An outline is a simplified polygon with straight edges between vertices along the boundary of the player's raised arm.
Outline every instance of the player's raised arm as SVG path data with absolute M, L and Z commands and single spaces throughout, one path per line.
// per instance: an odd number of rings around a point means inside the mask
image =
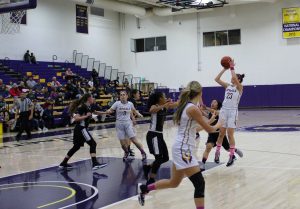
M 215 79 L 216 82 L 225 88 L 226 88 L 230 85 L 222 80 L 221 79 L 222 75 L 226 72 L 227 69 L 224 68 L 217 76 Z

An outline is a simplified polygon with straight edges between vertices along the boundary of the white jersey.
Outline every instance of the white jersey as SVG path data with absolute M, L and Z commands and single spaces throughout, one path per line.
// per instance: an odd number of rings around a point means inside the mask
M 198 123 L 187 115 L 186 110 L 190 107 L 194 106 L 197 107 L 197 106 L 191 103 L 188 103 L 184 109 L 181 116 L 180 124 L 178 128 L 177 135 L 174 145 L 178 147 L 178 146 L 187 148 L 192 149 L 189 151 L 192 151 L 196 146 L 195 135 L 196 137 L 196 131 L 197 127 L 199 127 Z
M 225 109 L 238 109 L 238 107 L 241 96 L 240 92 L 237 90 L 236 86 L 230 85 L 226 88 L 225 92 L 224 101 L 223 99 L 222 108 Z
M 132 102 L 123 103 L 120 101 L 118 101 L 114 103 L 111 108 L 112 109 L 115 111 L 116 111 L 116 118 L 117 122 L 130 122 L 131 120 L 131 113 L 134 108 L 134 106 Z
M 186 110 L 191 107 L 197 105 L 191 104 L 193 103 L 188 103 L 184 109 L 181 116 L 180 124 L 178 128 L 177 136 L 173 145 L 172 150 L 172 154 L 173 162 L 177 170 L 184 169 L 191 167 L 199 166 L 197 159 L 195 155 L 196 149 L 196 140 L 195 142 L 196 131 L 197 127 L 199 127 L 198 123 L 187 115 Z

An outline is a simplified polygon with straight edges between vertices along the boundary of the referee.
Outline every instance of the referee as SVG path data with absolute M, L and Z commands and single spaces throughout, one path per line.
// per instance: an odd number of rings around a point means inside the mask
M 16 137 L 16 140 L 19 141 L 24 130 L 26 131 L 28 139 L 32 138 L 31 137 L 31 130 L 30 124 L 33 117 L 33 113 L 34 107 L 30 99 L 26 98 L 26 95 L 28 95 L 24 92 L 22 92 L 20 96 L 20 99 L 18 100 L 16 105 L 17 109 L 17 113 L 19 114 L 20 126 L 19 131 Z

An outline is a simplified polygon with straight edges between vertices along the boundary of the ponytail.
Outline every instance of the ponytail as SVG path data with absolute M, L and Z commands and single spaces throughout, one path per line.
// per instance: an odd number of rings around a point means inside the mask
M 181 117 L 184 109 L 189 102 L 197 96 L 202 93 L 202 87 L 199 82 L 195 81 L 191 81 L 186 88 L 182 90 L 180 97 L 179 102 L 177 109 L 177 110 L 174 114 L 173 120 L 175 124 L 179 125 L 180 123 Z
M 87 101 L 91 96 L 91 94 L 84 94 L 81 98 L 74 101 L 70 104 L 69 111 L 70 115 L 73 115 L 76 111 L 79 106 L 87 102 Z

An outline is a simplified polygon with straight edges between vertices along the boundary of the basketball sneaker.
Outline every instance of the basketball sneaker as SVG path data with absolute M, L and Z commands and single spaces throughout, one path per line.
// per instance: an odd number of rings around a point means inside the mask
M 235 151 L 236 155 L 237 153 L 239 157 L 242 158 L 243 157 L 243 153 L 240 149 L 236 149 Z
M 107 166 L 109 164 L 105 163 L 94 162 L 92 166 L 92 170 L 96 170 Z
M 220 163 L 220 152 L 216 151 L 215 154 L 214 162 L 218 164 Z
M 148 194 L 149 190 L 148 192 L 147 186 L 140 183 L 138 185 L 138 199 L 141 206 L 144 206 L 145 204 L 145 195 Z
M 226 165 L 228 167 L 233 165 L 235 160 L 236 160 L 236 159 L 235 155 L 231 156 L 230 156 L 228 161 Z
M 129 149 L 129 156 L 134 157 L 135 157 L 135 153 L 134 153 L 133 149 Z
M 70 170 L 73 169 L 73 168 L 74 167 L 69 164 L 65 163 L 61 163 L 59 166 L 60 169 Z

